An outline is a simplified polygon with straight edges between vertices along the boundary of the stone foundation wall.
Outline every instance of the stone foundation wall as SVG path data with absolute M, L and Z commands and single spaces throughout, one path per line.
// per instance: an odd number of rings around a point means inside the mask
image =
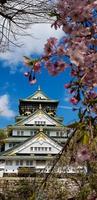
M 24 197 L 23 196 L 22 200 L 28 200 L 28 196 L 27 199 L 25 196 L 29 191 L 32 196 L 32 192 L 33 193 L 35 194 L 36 190 L 38 193 L 37 186 L 36 188 L 37 184 L 39 186 L 43 180 L 43 178 L 37 177 L 38 178 L 28 177 L 2 177 L 4 178 L 0 178 L 0 200 L 21 200 L 20 193 L 21 192 L 23 193 Z M 70 181 L 68 177 L 68 179 L 66 178 L 61 179 L 63 178 L 57 180 L 59 181 L 59 184 L 61 181 L 65 188 L 65 185 L 69 193 L 69 195 L 71 198 L 73 194 L 74 196 L 78 190 L 78 186 L 74 183 L 76 182 L 71 181 L 71 178 Z M 23 184 L 21 185 L 20 183 L 22 182 Z M 67 181 L 68 180 L 68 183 L 66 183 Z M 36 198 L 32 199 L 35 200 L 35 199 Z M 21 187 L 22 186 L 24 187 Z
M 30 183 L 33 182 L 34 179 L 30 177 L 26 178 L 28 177 L 25 178 L 21 177 L 22 178 L 16 177 L 2 177 L 4 178 L 0 178 L 0 200 L 8 200 L 6 199 L 10 200 L 10 197 L 9 199 L 7 194 L 11 193 L 12 191 L 12 193 L 16 191 L 16 190 L 19 186 L 20 181 L 23 180 L 28 180 Z M 11 200 L 13 200 L 12 198 Z M 19 198 L 18 200 L 20 200 Z M 17 197 L 16 198 L 17 200 Z

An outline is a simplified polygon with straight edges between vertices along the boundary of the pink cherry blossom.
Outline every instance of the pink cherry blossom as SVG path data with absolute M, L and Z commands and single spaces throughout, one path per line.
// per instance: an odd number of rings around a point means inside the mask
M 46 56 L 47 55 L 51 55 L 52 53 L 52 46 L 50 46 L 47 42 L 47 44 L 45 44 L 44 48 Z
M 58 47 L 57 50 L 57 54 L 60 56 L 65 54 L 64 46 L 62 45 Z
M 54 37 L 52 37 L 47 40 L 47 41 L 50 46 L 52 46 L 56 44 L 57 43 L 57 39 Z
M 36 62 L 33 67 L 33 68 L 35 72 L 39 72 L 41 67 L 41 63 L 40 62 Z
M 77 104 L 78 103 L 78 99 L 74 97 L 73 96 L 70 100 L 71 103 L 73 104 Z
M 30 84 L 34 84 L 38 81 L 35 79 L 33 79 L 29 81 Z
M 77 71 L 73 70 L 71 72 L 71 76 L 76 76 L 77 75 Z
M 91 157 L 90 155 L 89 148 L 88 150 L 87 146 L 83 146 L 78 150 L 77 155 L 77 161 L 81 162 L 88 161 L 89 161 Z
M 88 196 L 87 200 L 97 200 L 97 195 L 95 191 L 94 191 L 92 192 L 88 195 Z
M 45 68 L 46 66 L 49 70 L 53 68 L 53 63 L 51 61 L 47 61 L 45 64 Z
M 29 76 L 29 72 L 25 72 L 24 74 L 27 78 Z
M 54 52 L 53 51 L 55 46 L 57 42 L 57 39 L 55 38 L 49 38 L 47 41 L 47 42 L 44 47 L 45 55 L 48 56 L 52 55 Z
M 68 89 L 69 87 L 70 89 L 71 85 L 72 84 L 68 83 L 64 85 L 64 88 Z

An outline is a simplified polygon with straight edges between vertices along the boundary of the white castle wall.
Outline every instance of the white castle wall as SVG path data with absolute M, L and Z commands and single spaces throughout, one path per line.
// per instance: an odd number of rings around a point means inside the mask
M 40 163 L 40 160 L 38 164 L 38 161 L 34 160 L 32 161 L 32 165 L 29 164 L 28 166 L 27 161 L 23 160 L 22 162 L 22 166 L 20 163 L 22 161 L 19 161 L 18 166 L 15 160 L 13 160 L 13 162 L 12 160 L 10 165 L 10 160 L 8 165 L 8 161 L 6 161 L 4 169 L 4 173 L 18 173 L 18 168 L 21 167 L 35 167 L 37 169 L 44 169 L 47 165 L 47 161 L 45 161 L 45 164 L 42 160 Z

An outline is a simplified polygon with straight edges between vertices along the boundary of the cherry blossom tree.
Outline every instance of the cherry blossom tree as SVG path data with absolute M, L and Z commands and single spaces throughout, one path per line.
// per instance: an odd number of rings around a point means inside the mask
M 32 84 L 36 83 L 35 73 L 39 72 L 43 63 L 51 75 L 55 76 L 60 73 L 64 71 L 66 68 L 70 68 L 71 74 L 71 81 L 63 86 L 67 89 L 71 95 L 70 102 L 75 106 L 79 107 L 78 111 L 79 121 L 69 126 L 74 129 L 74 132 L 70 138 L 65 146 L 64 150 L 65 154 L 70 151 L 70 155 L 69 166 L 72 162 L 74 163 L 83 164 L 87 170 L 86 174 L 82 175 L 81 181 L 82 185 L 80 186 L 79 193 L 75 199 L 96 200 L 97 198 L 97 184 L 95 178 L 97 174 L 97 111 L 97 25 L 97 0 L 88 0 L 84 1 L 80 0 L 57 0 L 56 5 L 54 9 L 51 13 L 51 17 L 55 15 L 56 19 L 52 25 L 56 29 L 61 28 L 64 32 L 64 37 L 59 41 L 55 38 L 49 38 L 46 43 L 44 47 L 44 54 L 39 59 L 35 60 L 25 57 L 24 61 L 27 66 L 30 66 L 31 70 L 25 73 L 25 76 L 28 77 L 30 83 Z

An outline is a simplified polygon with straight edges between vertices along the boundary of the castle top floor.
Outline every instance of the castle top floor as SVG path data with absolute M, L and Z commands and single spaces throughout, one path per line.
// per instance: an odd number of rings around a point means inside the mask
M 33 113 L 38 109 L 41 107 L 41 109 L 42 109 L 53 116 L 55 116 L 57 107 L 59 102 L 60 101 L 51 99 L 46 95 L 44 93 L 40 88 L 40 86 L 37 91 L 32 95 L 30 96 L 25 99 L 20 99 L 19 102 L 19 114 L 23 116 L 28 115 Z

